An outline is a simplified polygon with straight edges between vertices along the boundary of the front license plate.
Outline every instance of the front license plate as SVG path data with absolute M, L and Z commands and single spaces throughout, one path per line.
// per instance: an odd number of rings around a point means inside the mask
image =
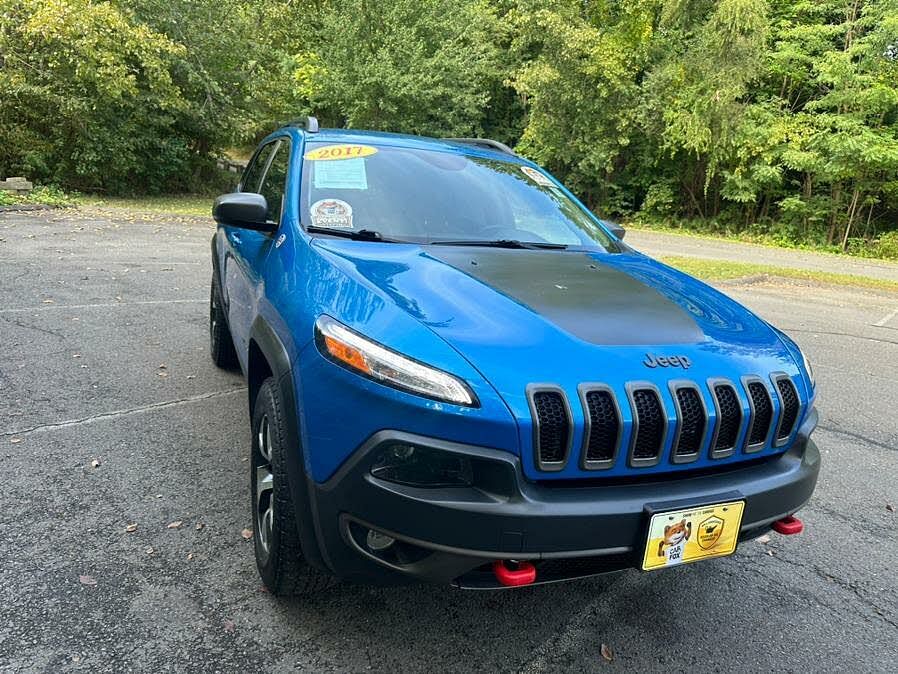
M 648 571 L 690 562 L 729 555 L 735 551 L 744 507 L 744 500 L 653 514 L 649 527 L 642 569 Z

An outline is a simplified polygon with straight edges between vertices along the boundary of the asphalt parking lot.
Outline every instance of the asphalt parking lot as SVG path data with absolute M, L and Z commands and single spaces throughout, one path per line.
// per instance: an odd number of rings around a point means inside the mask
M 807 530 L 798 536 L 744 544 L 735 556 L 654 574 L 631 572 L 561 585 L 490 594 L 426 586 L 386 589 L 342 585 L 320 596 L 280 602 L 263 591 L 254 566 L 252 546 L 240 533 L 250 525 L 246 393 L 239 375 L 215 370 L 206 351 L 210 221 L 172 217 L 133 218 L 120 211 L 0 213 L 0 455 L 5 481 L 0 496 L 0 671 L 282 671 L 296 669 L 320 671 L 653 671 L 788 670 L 895 671 L 898 648 L 898 299 L 891 293 L 757 279 L 723 289 L 793 335 L 816 364 L 822 421 L 816 437 L 824 458 L 817 493 L 802 514 Z M 603 643 L 614 653 L 610 662 L 601 656 Z

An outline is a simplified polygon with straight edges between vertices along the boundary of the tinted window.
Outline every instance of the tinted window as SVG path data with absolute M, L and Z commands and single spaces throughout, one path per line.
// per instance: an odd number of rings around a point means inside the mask
M 268 207 L 268 214 L 267 219 L 272 222 L 279 222 L 289 164 L 290 144 L 287 140 L 279 142 L 259 191 L 266 199 Z
M 258 192 L 260 180 L 265 169 L 268 159 L 275 148 L 276 142 L 267 144 L 259 150 L 244 173 L 241 183 L 240 191 L 245 192 Z
M 617 251 L 617 247 L 591 214 L 570 198 L 543 173 L 512 158 L 508 160 L 447 152 L 375 145 L 348 145 L 317 141 L 308 144 L 303 164 L 301 216 L 303 225 L 346 230 L 373 229 L 387 238 L 424 243 L 443 241 L 513 239 L 525 242 L 559 244 Z

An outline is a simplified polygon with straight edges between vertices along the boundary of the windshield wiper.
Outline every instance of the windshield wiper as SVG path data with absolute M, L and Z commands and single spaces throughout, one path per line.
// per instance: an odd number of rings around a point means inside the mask
M 541 249 L 562 250 L 568 247 L 566 244 L 561 244 L 545 242 L 540 242 L 522 241 L 514 239 L 498 239 L 496 240 L 448 240 L 432 241 L 433 245 L 473 246 L 518 249 Z
M 352 230 L 313 226 L 307 226 L 306 231 L 310 233 L 316 233 L 348 238 L 355 240 L 396 243 L 400 241 L 384 237 L 378 231 L 369 229 Z

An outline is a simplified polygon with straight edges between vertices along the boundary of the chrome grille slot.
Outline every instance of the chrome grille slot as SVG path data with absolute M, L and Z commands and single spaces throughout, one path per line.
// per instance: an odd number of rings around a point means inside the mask
M 780 375 L 774 379 L 779 396 L 781 407 L 780 419 L 778 424 L 776 436 L 777 444 L 781 444 L 787 440 L 791 435 L 799 416 L 800 406 L 800 401 L 793 382 L 787 375 Z
M 630 450 L 630 463 L 634 466 L 654 465 L 658 463 L 664 444 L 667 428 L 667 417 L 658 391 L 653 387 L 642 385 L 633 385 L 629 391 L 631 405 L 633 412 L 633 429 Z
M 735 388 L 732 384 L 726 381 L 710 382 L 713 394 L 717 419 L 714 438 L 711 449 L 711 458 L 721 458 L 731 455 L 735 450 L 742 424 L 743 412 L 742 406 Z
M 615 397 L 610 389 L 604 386 L 587 384 L 580 387 L 580 395 L 585 417 L 585 426 L 581 465 L 585 470 L 593 470 L 610 467 L 614 463 L 621 436 L 621 421 Z
M 530 391 L 529 397 L 534 426 L 534 443 L 537 465 L 541 470 L 562 470 L 567 460 L 571 444 L 572 422 L 565 395 L 560 389 L 539 387 Z
M 672 456 L 673 462 L 684 462 L 693 460 L 697 458 L 703 444 L 707 423 L 707 412 L 700 392 L 694 384 L 681 384 L 673 382 L 671 386 L 677 408 L 678 428 Z
M 765 445 L 770 431 L 773 418 L 773 406 L 767 386 L 760 379 L 746 380 L 746 388 L 748 392 L 752 414 L 746 451 L 757 451 Z

